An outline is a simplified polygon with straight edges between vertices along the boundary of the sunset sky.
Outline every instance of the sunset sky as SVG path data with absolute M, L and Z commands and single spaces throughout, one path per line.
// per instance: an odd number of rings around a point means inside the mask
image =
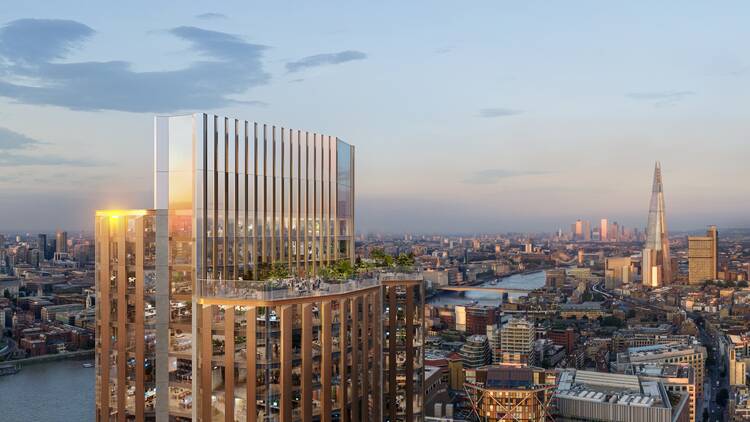
M 662 161 L 669 228 L 750 227 L 750 24 L 750 2 L 711 3 L 692 1 L 570 2 L 246 2 L 150 2 L 18 2 L 0 14 L 0 230 L 91 229 L 94 209 L 152 207 L 153 115 L 207 112 L 336 135 L 357 147 L 357 224 L 360 231 L 462 232 L 545 231 L 568 228 L 576 218 L 603 218 L 642 228 L 646 223 L 654 161 Z

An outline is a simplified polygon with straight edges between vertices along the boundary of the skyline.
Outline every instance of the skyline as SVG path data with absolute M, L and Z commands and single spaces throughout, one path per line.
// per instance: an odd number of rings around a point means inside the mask
M 652 159 L 659 159 L 664 167 L 671 230 L 697 230 L 716 223 L 719 227 L 749 227 L 750 190 L 737 175 L 750 149 L 743 120 L 749 97 L 750 56 L 736 40 L 747 38 L 750 30 L 742 25 L 742 2 L 722 10 L 705 5 L 680 3 L 681 15 L 673 16 L 675 4 L 602 6 L 583 2 L 577 7 L 536 3 L 520 5 L 470 5 L 457 12 L 446 4 L 339 7 L 303 6 L 290 10 L 282 5 L 253 10 L 226 5 L 216 11 L 194 2 L 175 11 L 164 6 L 149 6 L 152 15 L 140 16 L 139 7 L 112 6 L 105 15 L 96 5 L 72 9 L 59 5 L 21 5 L 0 15 L 0 117 L 0 196 L 1 230 L 90 230 L 94 209 L 152 206 L 152 192 L 144 189 L 152 173 L 151 127 L 154 114 L 181 114 L 203 109 L 253 120 L 336 133 L 368 158 L 357 163 L 357 226 L 361 232 L 484 232 L 565 230 L 576 218 L 617 221 L 629 227 L 645 228 Z M 284 27 L 308 27 L 305 38 L 289 34 Z M 689 25 L 700 17 L 701 27 Z M 236 76 L 238 68 L 251 70 Z

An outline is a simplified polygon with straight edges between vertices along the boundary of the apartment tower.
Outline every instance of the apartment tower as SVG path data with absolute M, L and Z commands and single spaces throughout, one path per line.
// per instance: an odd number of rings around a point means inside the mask
M 425 380 L 424 357 L 424 283 L 420 280 L 413 277 L 385 276 L 381 278 L 384 310 L 383 317 L 383 369 L 384 373 L 383 398 L 383 421 L 415 421 L 424 419 L 424 388 Z
M 536 332 L 533 323 L 525 319 L 517 318 L 512 318 L 502 326 L 500 337 L 501 339 L 501 351 L 503 363 L 518 363 L 531 365 L 535 365 L 534 356 L 534 344 Z
M 404 316 L 393 325 L 383 318 L 383 281 L 380 277 L 332 279 L 317 276 L 323 268 L 354 262 L 354 147 L 335 137 L 204 114 L 155 118 L 155 210 L 97 212 L 97 287 L 101 329 L 97 333 L 97 420 L 154 419 L 158 421 L 266 421 L 376 421 L 384 419 L 383 369 L 384 331 L 410 334 L 414 341 L 397 350 L 415 359 L 404 367 L 405 374 L 423 375 L 421 349 L 414 350 L 423 333 L 422 293 L 404 287 Z M 422 398 L 422 382 L 407 377 L 401 388 Z M 388 286 L 422 286 L 421 279 L 401 277 Z M 422 402 L 405 401 L 417 408 Z M 397 370 L 387 376 L 403 376 Z
M 97 420 L 117 419 L 154 420 L 159 411 L 163 420 L 167 418 L 168 359 L 157 360 L 157 355 L 166 356 L 166 343 L 156 340 L 168 337 L 168 313 L 156 314 L 157 307 L 167 308 L 168 304 L 168 284 L 156 277 L 158 264 L 156 253 L 157 225 L 166 223 L 166 219 L 152 210 L 97 211 L 95 223 L 96 249 L 96 361 L 96 386 L 95 391 Z M 156 403 L 163 405 L 157 410 Z

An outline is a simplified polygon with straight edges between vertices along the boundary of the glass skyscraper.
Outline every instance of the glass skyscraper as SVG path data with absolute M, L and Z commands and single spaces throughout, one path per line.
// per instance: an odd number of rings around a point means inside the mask
M 643 286 L 657 287 L 672 282 L 671 260 L 665 212 L 665 204 L 660 163 L 656 162 L 654 173 L 646 234 L 646 243 L 643 251 L 642 270 L 642 276 Z

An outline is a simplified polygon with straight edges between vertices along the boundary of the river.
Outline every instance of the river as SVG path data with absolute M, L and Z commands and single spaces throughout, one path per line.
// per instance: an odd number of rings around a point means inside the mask
M 463 305 L 475 300 L 481 305 L 498 305 L 502 297 L 502 293 L 474 291 L 468 291 L 466 292 L 443 292 L 431 298 L 428 302 L 434 305 Z M 545 286 L 546 276 L 544 271 L 536 271 L 536 272 L 516 274 L 498 279 L 496 283 L 488 282 L 481 285 L 488 287 L 533 290 Z M 513 301 L 527 294 L 518 292 L 508 293 L 509 300 Z
M 94 420 L 94 394 L 95 372 L 94 368 L 83 368 L 82 363 L 91 360 L 65 360 L 24 366 L 18 374 L 0 377 L 0 421 L 6 422 L 39 421 L 47 422 L 90 421 Z M 475 300 L 482 304 L 497 305 L 501 297 L 500 293 L 482 292 L 465 292 L 462 296 L 460 292 L 445 292 L 431 299 L 429 303 L 462 304 Z M 518 274 L 502 278 L 494 285 L 486 283 L 489 287 L 501 287 L 533 290 L 545 285 L 545 275 L 544 271 L 523 274 Z M 510 292 L 509 296 L 512 301 L 525 294 Z
M 32 421 L 49 422 L 94 421 L 94 399 L 95 368 L 82 368 L 82 362 L 94 362 L 90 360 L 67 360 L 42 363 L 25 366 L 16 375 L 0 376 L 0 420 L 4 422 L 23 422 Z

